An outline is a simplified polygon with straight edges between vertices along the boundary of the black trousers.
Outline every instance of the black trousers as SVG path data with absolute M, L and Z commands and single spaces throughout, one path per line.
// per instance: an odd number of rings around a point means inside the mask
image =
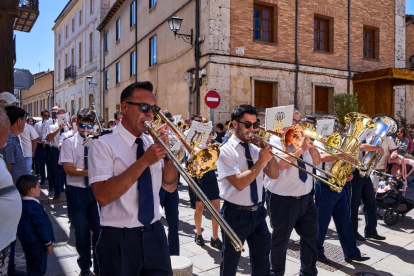
M 50 158 L 51 174 L 49 177 L 49 186 L 52 186 L 54 189 L 54 197 L 60 197 L 61 189 L 61 184 L 60 165 L 58 164 L 59 160 L 59 153 L 60 153 L 59 149 L 54 147 L 50 147 Z
M 316 263 L 317 259 L 317 246 L 318 218 L 317 209 L 311 194 L 309 194 L 298 199 L 291 197 L 281 196 L 271 193 L 270 196 L 270 220 L 273 228 L 271 246 L 271 275 L 284 275 L 285 270 L 287 246 L 293 229 L 300 235 L 300 256 L 301 264 L 300 275 L 317 275 Z
M 45 172 L 46 160 L 45 153 L 45 149 L 41 143 L 38 143 L 35 153 L 36 167 L 36 171 L 38 171 L 40 175 L 41 179 L 41 184 L 43 185 L 45 182 L 46 176 Z
M 97 253 L 100 270 L 100 276 L 111 276 L 115 275 L 130 276 L 168 276 L 172 275 L 172 269 L 168 246 L 164 228 L 160 221 L 156 221 L 148 227 L 125 228 L 103 227 L 101 233 L 97 247 Z
M 45 275 L 47 268 L 47 257 L 46 248 L 43 244 L 39 243 L 40 244 L 36 244 L 22 245 L 25 256 L 27 268 L 27 275 L 30 276 L 40 276 Z

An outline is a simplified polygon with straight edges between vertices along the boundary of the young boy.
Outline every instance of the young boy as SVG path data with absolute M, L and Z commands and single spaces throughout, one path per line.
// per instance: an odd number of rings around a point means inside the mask
M 45 275 L 47 268 L 47 254 L 51 254 L 53 251 L 53 246 L 52 244 L 55 240 L 51 222 L 43 207 L 36 198 L 40 196 L 40 183 L 37 177 L 30 175 L 22 175 L 17 181 L 16 185 L 22 197 L 22 214 L 17 231 L 17 235 L 22 245 L 25 254 L 27 269 L 27 275 Z

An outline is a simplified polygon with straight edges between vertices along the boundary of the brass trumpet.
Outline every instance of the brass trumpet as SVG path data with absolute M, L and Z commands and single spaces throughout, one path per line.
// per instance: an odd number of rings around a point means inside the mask
M 185 142 L 185 139 L 181 132 L 160 112 L 155 116 L 155 120 L 152 122 L 147 121 L 145 124 L 154 140 L 158 141 L 166 150 L 168 156 L 180 174 L 187 182 L 196 195 L 199 197 L 210 213 L 218 223 L 223 231 L 230 239 L 236 251 L 243 251 L 243 244 L 234 231 L 222 217 L 196 183 L 192 177 L 200 177 L 213 168 L 215 168 L 215 162 L 218 158 L 219 152 L 219 147 L 215 145 L 206 148 L 200 151 L 189 159 L 187 170 L 182 167 L 179 161 L 160 137 L 157 132 L 158 129 L 166 125 L 168 125 L 171 131 L 175 133 L 178 139 L 189 152 L 194 153 L 193 149 Z

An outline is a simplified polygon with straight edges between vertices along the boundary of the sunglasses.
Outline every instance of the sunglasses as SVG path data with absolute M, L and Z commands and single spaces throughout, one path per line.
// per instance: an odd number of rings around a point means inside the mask
M 261 125 L 257 122 L 253 123 L 252 123 L 248 121 L 246 122 L 238 121 L 236 122 L 244 124 L 247 129 L 251 128 L 252 124 L 253 126 L 253 128 L 256 129 Z
M 86 128 L 85 127 L 90 130 L 93 129 L 93 124 L 79 124 L 79 128 L 82 129 Z
M 161 108 L 155 105 L 151 106 L 151 105 L 145 103 L 127 102 L 125 103 L 132 105 L 140 106 L 140 111 L 143 113 L 148 113 L 150 109 L 151 109 L 154 114 L 154 115 L 158 114 L 161 109 Z
M 50 115 L 43 115 L 43 117 L 50 117 Z

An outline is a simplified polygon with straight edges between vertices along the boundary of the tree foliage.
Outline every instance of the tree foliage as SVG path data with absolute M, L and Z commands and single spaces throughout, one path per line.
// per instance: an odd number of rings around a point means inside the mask
M 358 109 L 357 94 L 353 94 L 342 93 L 338 94 L 334 94 L 334 110 L 335 114 L 338 118 L 341 126 L 345 125 L 344 119 L 346 114 L 347 114 L 351 112 L 358 112 Z

